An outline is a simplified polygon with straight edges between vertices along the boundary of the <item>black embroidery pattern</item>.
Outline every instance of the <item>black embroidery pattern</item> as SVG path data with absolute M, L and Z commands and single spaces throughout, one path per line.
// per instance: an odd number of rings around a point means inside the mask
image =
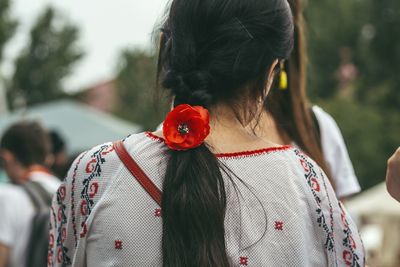
M 329 202 L 330 210 L 330 214 L 331 222 L 329 226 L 325 215 L 322 210 L 321 205 L 321 199 L 317 191 L 313 186 L 313 183 L 317 182 L 317 173 L 315 167 L 301 151 L 295 148 L 295 153 L 299 158 L 302 166 L 304 170 L 304 176 L 306 180 L 315 199 L 318 208 L 316 209 L 317 217 L 317 222 L 319 226 L 323 229 L 326 235 L 325 248 L 329 251 L 334 253 L 334 245 L 333 224 L 333 217 L 332 206 Z
M 360 263 L 359 262 L 360 258 L 354 250 L 356 249 L 356 244 L 353 238 L 353 235 L 346 218 L 346 214 L 340 202 L 339 201 L 339 206 L 341 210 L 341 215 L 344 228 L 343 232 L 345 237 L 344 236 L 343 243 L 344 247 L 348 249 L 344 251 L 343 252 L 343 259 L 344 259 L 347 266 L 354 267 L 361 267 Z
M 77 231 L 76 224 L 75 205 L 75 186 L 76 178 L 78 167 L 82 159 L 86 154 L 88 152 L 83 152 L 85 153 L 82 153 L 77 162 L 73 171 L 73 173 L 71 185 L 71 215 L 73 231 L 75 244 L 75 249 L 77 246 Z
M 68 256 L 68 249 L 64 244 L 64 239 L 66 234 L 64 226 L 67 222 L 67 219 L 65 211 L 66 209 L 66 205 L 64 204 L 65 192 L 66 191 L 62 192 L 63 188 L 65 191 L 65 187 L 61 186 L 57 192 L 56 199 L 57 199 L 57 203 L 59 208 L 57 212 L 57 219 L 60 223 L 58 228 L 57 231 L 58 232 L 57 239 L 57 245 L 58 249 L 57 254 L 57 261 L 62 262 L 63 266 L 70 265 L 72 265 L 71 260 Z

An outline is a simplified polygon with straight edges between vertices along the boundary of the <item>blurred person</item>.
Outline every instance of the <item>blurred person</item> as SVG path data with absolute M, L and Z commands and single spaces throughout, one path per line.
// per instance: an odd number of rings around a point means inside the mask
M 387 189 L 391 196 L 400 202 L 400 146 L 393 155 L 389 159 L 387 165 L 387 170 L 386 179 Z
M 100 145 L 78 156 L 53 201 L 49 252 L 50 266 L 164 266 L 172 267 L 197 266 L 364 266 L 364 254 L 357 228 L 338 201 L 328 179 L 317 164 L 297 148 L 278 145 L 256 134 L 255 128 L 264 109 L 264 104 L 275 75 L 276 66 L 290 55 L 293 44 L 293 24 L 291 12 L 286 0 L 173 0 L 161 34 L 158 79 L 163 88 L 175 96 L 174 107 L 165 119 L 162 131 L 135 134 L 117 142 Z
M 269 95 L 265 107 L 268 112 L 261 117 L 260 125 L 267 124 L 266 131 L 261 131 L 261 135 L 274 142 L 282 145 L 289 144 L 294 144 L 304 151 L 321 166 L 329 178 L 335 190 L 337 197 L 342 201 L 354 194 L 358 193 L 361 189 L 346 147 L 341 131 L 333 118 L 320 107 L 310 105 L 306 92 L 306 43 L 304 31 L 303 6 L 303 0 L 289 0 L 294 18 L 295 32 L 294 51 L 288 60 L 280 65 L 281 68 L 279 76 L 279 88 L 274 88 Z
M 38 123 L 29 121 L 23 121 L 13 125 L 5 131 L 0 141 L 0 156 L 3 163 L 3 167 L 9 178 L 12 184 L 0 184 L 0 213 L 2 217 L 0 221 L 0 267 L 12 267 L 31 266 L 36 263 L 37 256 L 46 263 L 47 255 L 47 249 L 43 251 L 43 244 L 48 243 L 48 233 L 43 231 L 48 231 L 48 224 L 49 210 L 52 195 L 57 189 L 60 183 L 58 178 L 54 177 L 45 166 L 50 151 L 50 142 L 48 134 Z M 39 213 L 47 212 L 47 224 L 35 226 Z M 47 201 L 47 209 L 43 210 L 38 208 L 42 203 Z M 38 236 L 40 234 L 45 236 Z
M 52 146 L 51 144 L 52 150 L 51 148 L 52 160 L 51 169 L 55 176 L 60 178 L 60 180 L 64 178 L 68 170 L 69 166 L 68 164 L 70 163 L 66 150 L 66 144 L 64 138 L 55 130 L 51 130 L 49 133 L 51 142 Z
M 0 183 L 6 183 L 8 182 L 8 178 L 7 175 L 2 167 L 0 167 Z

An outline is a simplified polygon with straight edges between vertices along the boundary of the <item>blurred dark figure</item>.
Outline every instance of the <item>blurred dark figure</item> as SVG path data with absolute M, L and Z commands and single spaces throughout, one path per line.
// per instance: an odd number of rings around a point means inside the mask
M 50 154 L 51 142 L 48 134 L 37 122 L 24 121 L 12 125 L 3 135 L 0 142 L 0 155 L 3 167 L 12 184 L 0 184 L 0 267 L 41 266 L 46 266 L 47 253 L 48 231 L 50 204 L 52 196 L 60 185 L 59 179 L 52 175 L 46 167 Z
M 65 176 L 68 170 L 69 164 L 69 159 L 66 150 L 66 144 L 64 138 L 55 130 L 51 130 L 49 133 L 52 145 L 52 149 L 51 150 L 53 157 L 53 161 L 51 165 L 51 169 L 54 174 L 61 179 Z

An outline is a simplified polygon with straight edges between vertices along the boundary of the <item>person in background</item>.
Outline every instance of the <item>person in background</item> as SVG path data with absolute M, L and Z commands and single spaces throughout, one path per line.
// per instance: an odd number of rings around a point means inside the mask
M 11 182 L 10 184 L 0 184 L 0 267 L 17 267 L 26 266 L 27 258 L 29 253 L 28 248 L 29 241 L 32 234 L 32 220 L 36 213 L 34 205 L 25 187 L 30 183 L 35 183 L 48 193 L 48 195 L 52 195 L 57 189 L 60 184 L 59 179 L 53 176 L 45 166 L 50 152 L 50 142 L 48 134 L 38 123 L 29 121 L 23 121 L 13 125 L 5 131 L 0 141 L 0 156 L 3 163 L 3 167 Z
M 387 170 L 386 179 L 387 189 L 391 196 L 395 199 L 400 202 L 400 146 L 388 161 L 387 166 Z
M 289 144 L 294 144 L 300 148 L 321 166 L 328 177 L 335 190 L 337 197 L 342 200 L 356 193 L 360 192 L 361 189 L 353 168 L 341 131 L 333 118 L 321 108 L 317 106 L 311 106 L 307 98 L 306 89 L 306 61 L 307 57 L 306 50 L 306 43 L 304 31 L 303 6 L 303 0 L 289 0 L 294 18 L 295 32 L 294 39 L 294 50 L 289 59 L 281 63 L 278 78 L 278 86 L 272 90 L 268 97 L 265 107 L 268 112 L 261 119 L 260 125 L 264 123 L 268 125 L 267 130 L 261 134 L 266 138 L 282 145 Z
M 49 253 L 51 266 L 156 266 L 173 267 L 284 266 L 288 267 L 309 266 L 364 266 L 364 253 L 357 227 L 339 202 L 325 174 L 315 162 L 297 148 L 278 145 L 258 135 L 256 127 L 264 111 L 264 105 L 274 79 L 277 66 L 290 55 L 293 45 L 293 19 L 287 0 L 172 0 L 163 26 L 160 47 L 158 80 L 162 87 L 175 97 L 173 110 L 167 114 L 162 131 L 133 134 L 121 141 L 99 145 L 77 157 L 53 200 L 50 237 Z
M 8 178 L 7 175 L 2 167 L 0 167 L 0 184 L 2 183 L 6 183 L 8 182 Z
M 63 137 L 55 130 L 51 130 L 49 133 L 52 145 L 52 150 L 51 148 L 52 154 L 52 160 L 51 169 L 54 174 L 62 180 L 65 176 L 67 172 L 69 167 L 68 163 L 70 163 L 66 150 L 66 145 Z

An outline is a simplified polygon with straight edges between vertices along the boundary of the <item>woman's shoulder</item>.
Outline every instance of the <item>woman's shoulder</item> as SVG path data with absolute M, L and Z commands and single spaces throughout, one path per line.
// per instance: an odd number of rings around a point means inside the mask
M 80 154 L 73 162 L 66 178 L 66 182 L 71 182 L 74 180 L 79 179 L 83 183 L 87 181 L 98 180 L 111 179 L 118 171 L 122 167 L 122 163 L 115 151 L 114 146 L 114 142 L 108 142 L 96 146 Z M 137 161 L 142 161 L 155 155 L 160 156 L 160 150 L 163 146 L 160 140 L 159 140 L 148 132 L 141 132 L 143 133 L 132 134 L 121 140 L 128 153 Z

